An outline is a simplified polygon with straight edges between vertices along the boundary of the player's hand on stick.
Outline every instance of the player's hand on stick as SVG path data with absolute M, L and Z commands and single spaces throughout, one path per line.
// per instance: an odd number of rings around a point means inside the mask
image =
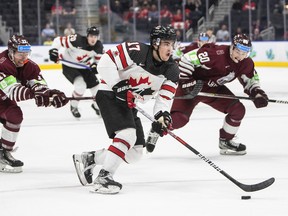
M 154 117 L 156 121 L 155 120 L 152 124 L 152 130 L 157 133 L 162 137 L 162 136 L 167 135 L 167 129 L 171 129 L 172 127 L 172 119 L 170 113 L 166 111 L 165 112 L 159 111 L 160 112 L 156 113 Z
M 58 49 L 54 48 L 49 50 L 49 54 L 50 60 L 54 62 L 55 63 L 56 63 L 60 60 L 59 59 Z
M 196 80 L 192 77 L 189 78 L 191 79 L 179 79 L 179 85 L 185 95 L 188 94 L 193 91 L 193 89 L 196 84 Z
M 134 101 L 135 98 L 132 91 L 130 89 L 129 81 L 127 80 L 122 80 L 113 86 L 112 90 L 114 91 L 116 99 L 116 101 L 125 106 L 129 106 L 127 107 L 132 108 L 135 106 Z
M 251 92 L 250 96 L 251 96 L 253 99 L 254 97 L 253 102 L 256 108 L 260 108 L 265 107 L 268 105 L 268 97 L 266 93 L 260 88 L 254 88 Z
M 46 88 L 38 88 L 40 89 L 35 89 L 33 93 L 33 96 L 35 100 L 36 105 L 39 107 L 47 107 L 51 105 L 50 102 L 50 89 Z
M 183 56 L 182 56 L 179 62 L 179 65 L 178 65 L 180 72 L 179 78 L 182 79 L 189 79 L 189 77 L 191 77 L 194 71 L 194 65 L 189 61 L 185 55 Z
M 51 89 L 50 92 L 50 101 L 52 106 L 56 108 L 59 108 L 67 104 L 69 101 L 64 93 L 60 91 L 55 89 Z
M 91 71 L 92 72 L 95 74 L 98 74 L 97 68 L 97 64 L 95 62 L 90 65 Z

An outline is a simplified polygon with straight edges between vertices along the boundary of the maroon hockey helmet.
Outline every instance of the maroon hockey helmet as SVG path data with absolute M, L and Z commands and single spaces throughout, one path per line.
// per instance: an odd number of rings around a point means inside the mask
M 159 45 L 161 40 L 161 39 L 166 40 L 170 40 L 175 41 L 176 39 L 176 33 L 174 29 L 172 27 L 168 26 L 167 27 L 161 26 L 157 26 L 153 28 L 150 33 L 150 42 L 151 46 L 153 44 Z
M 88 37 L 89 34 L 98 36 L 100 32 L 98 28 L 95 26 L 94 26 L 87 28 L 87 31 L 86 32 Z
M 238 34 L 234 36 L 232 41 L 232 45 L 242 51 L 249 53 L 251 51 L 252 45 L 250 38 L 245 34 Z
M 8 41 L 8 50 L 11 51 L 16 52 L 14 51 L 23 52 L 29 52 L 31 51 L 31 47 L 27 39 L 22 35 L 13 35 Z

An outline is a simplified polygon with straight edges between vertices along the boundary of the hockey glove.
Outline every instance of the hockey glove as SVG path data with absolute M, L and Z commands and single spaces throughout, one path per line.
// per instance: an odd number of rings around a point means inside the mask
M 49 52 L 50 60 L 54 62 L 55 63 L 56 63 L 60 60 L 59 59 L 58 49 L 54 48 L 52 49 L 50 49 Z
M 51 105 L 50 102 L 50 89 L 44 88 L 40 88 L 42 89 L 38 89 L 34 91 L 33 96 L 35 100 L 35 102 L 38 107 L 47 107 Z
M 117 103 L 118 102 L 122 105 L 127 106 L 130 108 L 131 108 L 135 107 L 134 100 L 135 98 L 131 90 L 130 89 L 129 81 L 127 80 L 122 80 L 113 86 L 112 90 L 114 91 Z
M 260 108 L 265 107 L 268 105 L 268 97 L 267 95 L 262 89 L 258 88 L 254 88 L 251 92 L 250 96 L 251 96 L 253 99 L 254 97 L 253 102 L 256 108 Z
M 184 56 L 182 56 L 179 62 L 179 67 L 180 73 L 179 78 L 182 79 L 189 79 L 192 75 L 194 71 L 194 65 L 188 61 L 186 57 Z
M 92 73 L 97 74 L 98 74 L 97 68 L 97 64 L 96 63 L 92 63 L 90 66 L 91 70 Z
M 64 93 L 60 91 L 55 89 L 51 89 L 50 92 L 50 101 L 52 106 L 56 108 L 62 107 L 62 106 L 66 105 L 69 101 Z
M 191 93 L 193 89 L 196 84 L 196 80 L 193 80 L 195 79 L 191 77 L 190 79 L 179 79 L 179 86 L 180 86 L 182 90 L 185 95 L 190 93 L 190 91 Z
M 159 111 L 160 112 L 156 113 L 154 117 L 156 121 L 155 120 L 152 124 L 152 130 L 157 133 L 162 137 L 163 136 L 168 134 L 167 129 L 171 129 L 172 127 L 172 119 L 170 113 L 166 111 L 165 112 Z

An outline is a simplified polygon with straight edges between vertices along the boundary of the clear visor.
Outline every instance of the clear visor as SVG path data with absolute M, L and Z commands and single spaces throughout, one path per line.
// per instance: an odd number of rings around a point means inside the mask
M 24 59 L 29 57 L 31 52 L 15 52 L 14 55 L 15 58 L 20 59 Z
M 18 59 L 24 59 L 29 57 L 31 52 L 31 46 L 29 45 L 20 45 L 17 47 L 17 51 L 14 52 L 14 57 Z
M 18 50 L 14 52 L 14 57 L 18 59 L 24 59 L 29 57 L 31 52 L 31 46 L 29 45 L 19 45 L 17 49 Z

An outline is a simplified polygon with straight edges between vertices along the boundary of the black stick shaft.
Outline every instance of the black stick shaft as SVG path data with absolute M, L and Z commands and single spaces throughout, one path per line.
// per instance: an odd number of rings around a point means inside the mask
M 95 100 L 95 97 L 80 97 L 76 98 L 72 97 L 67 97 L 68 100 Z
M 197 94 L 199 95 L 198 96 L 214 97 L 219 98 L 235 99 L 252 100 L 253 100 L 253 98 L 241 96 L 226 95 L 222 94 L 210 93 L 201 92 Z M 268 98 L 268 102 L 275 103 L 288 104 L 288 101 L 281 100 L 269 99 Z

